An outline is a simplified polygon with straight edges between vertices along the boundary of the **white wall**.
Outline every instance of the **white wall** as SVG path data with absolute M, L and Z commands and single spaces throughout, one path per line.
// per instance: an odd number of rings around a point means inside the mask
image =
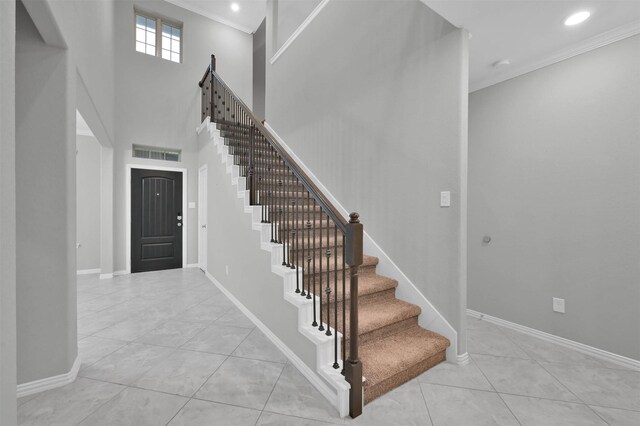
M 321 0 L 280 0 L 274 2 L 268 14 L 271 19 L 273 32 L 272 33 L 271 47 L 275 53 L 290 37 L 309 15 L 321 2 Z
M 115 0 L 23 0 L 32 14 L 32 4 L 44 3 L 45 7 L 49 8 L 57 26 L 57 30 L 63 39 L 72 57 L 71 59 L 83 86 L 87 89 L 87 100 L 79 99 L 78 108 L 94 133 L 104 145 L 111 145 L 115 131 L 115 88 L 114 83 L 115 45 L 113 41 L 115 36 L 114 15 Z M 40 31 L 44 31 L 38 21 L 34 18 Z M 50 39 L 44 39 L 51 44 Z
M 248 103 L 252 103 L 252 36 L 163 1 L 143 1 L 135 2 L 136 7 L 149 13 L 165 16 L 183 23 L 183 61 L 178 64 L 140 53 L 134 51 L 133 1 L 117 1 L 115 9 L 116 41 L 116 141 L 114 147 L 114 269 L 118 271 L 126 269 L 126 175 L 126 165 L 134 163 L 188 168 L 188 201 L 197 201 L 197 142 L 194 130 L 200 123 L 200 89 L 197 84 L 210 61 L 210 55 L 215 54 L 217 58 L 217 70 L 235 91 Z M 183 154 L 181 163 L 146 161 L 132 158 L 131 147 L 133 143 L 145 145 L 181 149 Z M 197 209 L 189 209 L 186 213 L 188 226 L 187 264 L 197 264 Z
M 265 115 L 265 110 L 266 60 L 266 17 L 253 35 L 253 88 L 252 92 L 253 102 L 252 109 L 257 118 L 264 119 Z
M 470 97 L 469 308 L 628 357 L 640 360 L 640 36 L 635 36 L 474 93 Z M 552 297 L 565 298 L 566 314 L 552 312 Z M 489 245 L 481 243 L 484 235 L 493 237 Z
M 458 353 L 466 352 L 465 322 L 466 294 L 466 106 L 468 73 L 466 32 L 457 29 L 418 1 L 375 1 L 359 2 L 332 0 L 273 65 L 267 65 L 266 120 L 346 209 L 359 212 L 366 232 L 371 236 L 458 332 Z M 273 55 L 274 26 L 267 22 L 267 59 Z M 451 191 L 451 208 L 439 208 L 440 191 Z M 278 14 L 286 13 L 285 4 L 278 5 Z M 267 5 L 272 12 L 276 2 L 270 0 Z
M 75 190 L 75 71 L 68 50 L 46 45 L 21 2 L 17 4 L 16 69 L 16 219 L 17 337 L 17 379 L 19 384 L 66 373 L 70 370 L 77 354 L 76 315 Z
M 17 423 L 16 414 L 16 261 L 15 253 L 16 243 L 15 178 L 15 23 L 15 11 L 16 3 L 1 1 L 0 6 L 0 100 L 0 153 L 0 206 L 0 277 L 0 425 L 12 425 Z
M 77 267 L 78 271 L 100 269 L 101 265 L 101 230 L 100 221 L 95 219 L 100 218 L 102 209 L 101 200 L 101 147 L 96 138 L 92 136 L 76 135 L 76 218 L 77 222 L 76 233 L 76 242 L 81 245 L 77 248 Z
M 216 279 L 259 319 L 301 359 L 312 371 L 316 371 L 316 347 L 308 338 L 298 332 L 298 308 L 284 299 L 283 286 L 283 278 L 271 272 L 271 253 L 260 249 L 260 233 L 252 229 L 251 215 L 244 213 L 244 200 L 237 197 L 238 188 L 231 184 L 231 177 L 226 171 L 226 165 L 222 163 L 207 129 L 199 135 L 200 146 L 199 165 L 207 165 L 208 192 L 207 227 L 208 242 L 207 251 L 207 272 Z

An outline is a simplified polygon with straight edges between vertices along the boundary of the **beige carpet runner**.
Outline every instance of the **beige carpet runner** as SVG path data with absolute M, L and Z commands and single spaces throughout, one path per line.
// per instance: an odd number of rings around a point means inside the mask
M 421 374 L 430 368 L 445 360 L 445 352 L 451 343 L 445 337 L 420 327 L 417 322 L 422 309 L 415 305 L 395 298 L 395 291 L 398 284 L 396 280 L 376 274 L 377 257 L 365 256 L 359 274 L 359 355 L 363 365 L 365 404 Z M 334 327 L 334 291 L 338 292 L 338 329 L 348 340 L 344 343 L 348 349 L 349 329 L 349 275 L 347 270 L 346 277 L 345 295 L 342 290 L 342 237 L 334 244 L 333 224 L 329 224 L 329 245 L 332 249 L 337 248 L 339 269 L 337 286 L 331 273 L 330 325 Z M 280 230 L 282 238 L 291 234 L 293 228 L 300 240 L 305 232 L 311 232 L 305 225 L 306 221 L 315 224 L 317 232 L 323 231 L 325 250 L 327 245 L 327 224 L 319 208 L 305 202 L 306 194 L 301 199 L 298 212 L 304 212 L 304 217 L 284 223 Z M 218 128 L 238 161 L 248 164 L 248 141 L 244 130 L 228 124 L 218 124 Z M 301 194 L 304 189 L 301 183 L 292 182 L 285 168 L 271 167 L 269 157 L 272 151 L 265 141 L 258 141 L 255 147 L 256 174 L 268 166 L 271 173 L 280 174 L 287 179 L 286 189 Z M 316 250 L 309 250 L 313 243 L 312 239 L 305 237 L 306 251 L 302 255 L 302 244 L 291 244 L 301 252 L 290 251 L 291 259 L 298 259 L 300 266 L 304 266 L 304 257 L 312 255 L 311 264 L 322 261 L 325 266 L 326 259 L 320 249 L 319 235 L 316 234 Z M 320 289 L 320 274 L 317 267 L 315 276 L 316 294 L 325 298 L 326 274 Z M 343 303 L 346 303 L 347 330 L 342 329 Z M 305 272 L 304 283 L 313 283 L 314 273 Z M 266 189 L 263 182 L 258 182 L 258 189 Z M 334 262 L 332 257 L 329 269 L 335 271 Z M 326 304 L 323 313 L 326 322 Z M 292 207 L 283 203 L 290 212 Z

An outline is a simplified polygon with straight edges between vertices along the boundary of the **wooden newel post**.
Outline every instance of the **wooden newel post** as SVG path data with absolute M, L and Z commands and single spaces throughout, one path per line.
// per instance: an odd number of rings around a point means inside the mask
M 358 213 L 351 213 L 347 229 L 346 240 L 346 262 L 349 266 L 350 276 L 350 313 L 349 322 L 350 326 L 349 345 L 349 354 L 344 366 L 346 381 L 350 384 L 349 407 L 349 414 L 353 419 L 362 413 L 363 403 L 362 374 L 362 365 L 358 357 L 358 273 L 359 267 L 363 262 L 363 226 L 359 221 L 359 217 Z
M 255 134 L 256 130 L 254 125 L 250 126 L 249 139 L 249 153 L 248 180 L 249 191 L 250 205 L 255 205 L 255 193 L 254 170 L 254 144 Z

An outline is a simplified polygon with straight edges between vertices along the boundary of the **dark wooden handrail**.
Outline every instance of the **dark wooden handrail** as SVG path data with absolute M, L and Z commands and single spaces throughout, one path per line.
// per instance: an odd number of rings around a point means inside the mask
M 276 151 L 282 158 L 295 175 L 318 202 L 327 212 L 333 221 L 343 233 L 347 233 L 347 227 L 349 222 L 327 198 L 319 189 L 271 133 L 253 113 L 252 111 L 239 97 L 235 96 L 235 101 L 241 105 L 245 113 L 249 115 L 257 130 L 267 138 Z M 234 93 L 220 76 L 213 70 L 214 75 L 227 91 Z M 205 78 L 208 73 L 205 73 Z
M 323 193 L 275 137 L 216 72 L 216 59 L 212 54 L 211 61 L 199 83 L 201 90 L 201 119 L 209 117 L 212 123 L 216 123 L 239 171 L 239 176 L 243 177 L 249 194 L 249 205 L 260 206 L 261 223 L 270 224 L 271 242 L 282 246 L 282 266 L 295 270 L 295 293 L 310 300 L 313 307 L 313 327 L 327 336 L 333 336 L 333 369 L 339 369 L 338 330 L 342 328 L 342 374 L 350 385 L 349 400 L 349 415 L 356 418 L 362 411 L 362 364 L 358 358 L 358 271 L 363 262 L 363 228 L 357 213 L 351 213 L 347 220 Z M 342 283 L 342 295 L 346 294 L 347 268 L 350 293 L 349 314 L 345 303 L 340 304 L 338 298 L 338 285 Z M 347 315 L 350 329 L 348 358 L 346 352 Z M 342 324 L 339 323 L 338 309 L 342 309 Z M 343 280 L 338 279 L 339 269 Z
M 210 66 L 208 66 L 202 78 L 199 82 L 199 87 L 202 87 L 204 84 L 206 80 L 206 79 L 209 75 L 210 70 Z

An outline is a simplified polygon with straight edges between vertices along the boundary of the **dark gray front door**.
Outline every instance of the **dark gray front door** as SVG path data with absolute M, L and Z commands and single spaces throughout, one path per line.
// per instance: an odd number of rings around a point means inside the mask
M 131 182 L 131 221 L 131 272 L 138 272 L 177 268 L 182 268 L 182 227 L 183 223 L 182 200 L 182 173 L 167 171 L 132 169 Z

